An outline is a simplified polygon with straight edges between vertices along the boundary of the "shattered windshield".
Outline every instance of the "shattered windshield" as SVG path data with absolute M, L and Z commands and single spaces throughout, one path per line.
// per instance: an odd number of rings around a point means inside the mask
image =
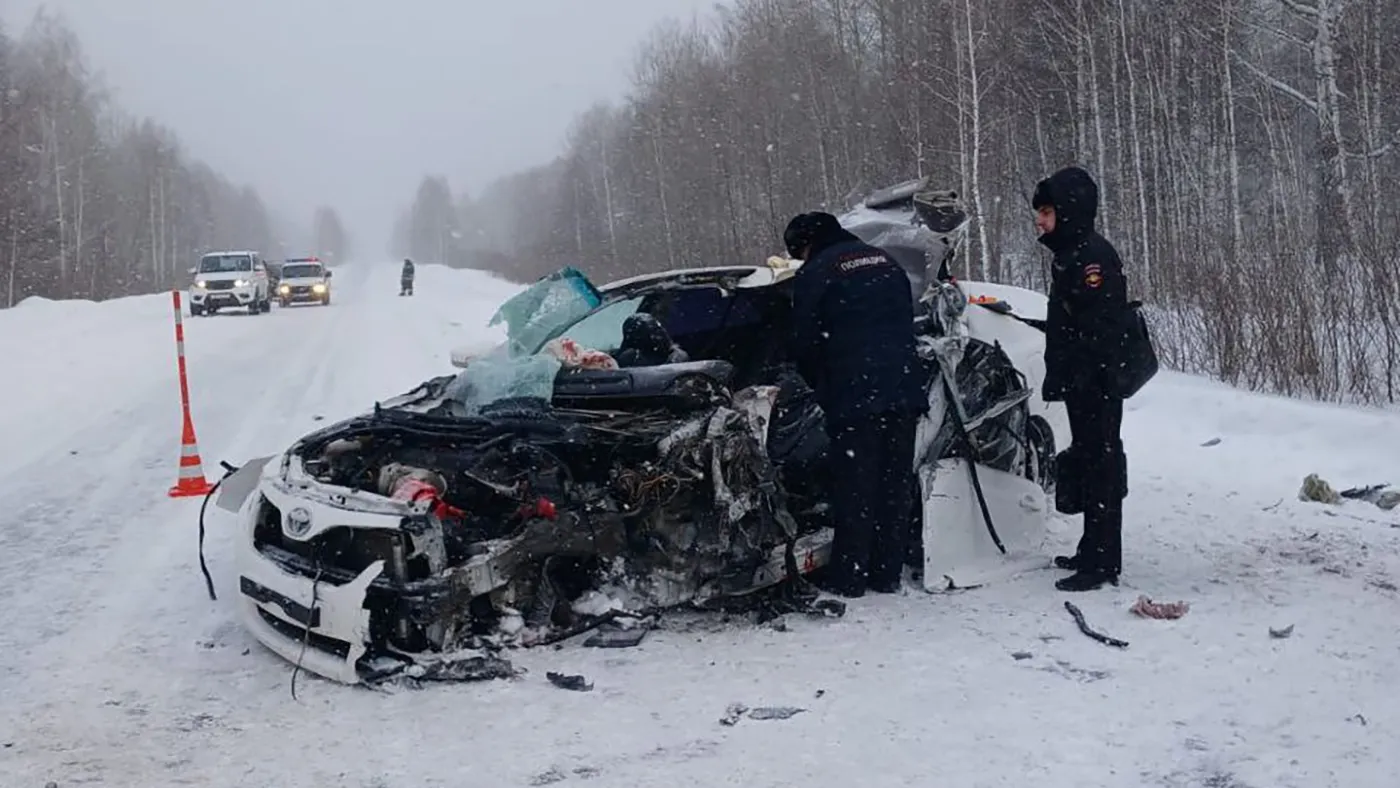
M 598 289 L 580 272 L 570 266 L 544 279 L 504 303 L 490 321 L 491 326 L 505 321 L 507 329 L 507 342 L 510 356 L 526 356 L 536 354 L 547 341 L 586 316 L 603 302 Z
M 200 260 L 199 273 L 224 273 L 247 272 L 252 270 L 252 262 L 249 255 L 207 255 Z
M 566 268 L 532 285 L 503 304 L 489 322 L 491 326 L 504 322 L 507 329 L 507 342 L 490 353 L 474 359 L 447 387 L 445 396 L 463 406 L 466 415 L 476 415 L 484 406 L 506 399 L 521 397 L 547 400 L 552 399 L 554 380 L 562 365 L 559 359 L 540 352 L 544 345 L 571 326 L 588 322 L 590 315 L 602 302 L 602 296 L 585 275 L 573 268 Z M 605 307 L 599 314 L 613 311 Z
M 622 345 L 623 323 L 640 309 L 645 297 L 640 295 L 608 304 L 566 327 L 561 327 L 557 335 L 573 340 L 582 348 L 599 350 L 610 353 L 616 352 Z M 541 347 L 556 335 L 551 335 L 540 342 Z M 539 352 L 540 348 L 535 348 L 535 352 Z
M 478 415 L 483 407 L 506 399 L 525 398 L 548 401 L 552 398 L 555 378 L 562 366 L 560 360 L 547 354 L 524 356 L 507 356 L 503 354 L 493 353 L 476 359 L 447 385 L 443 396 L 460 404 L 468 416 Z

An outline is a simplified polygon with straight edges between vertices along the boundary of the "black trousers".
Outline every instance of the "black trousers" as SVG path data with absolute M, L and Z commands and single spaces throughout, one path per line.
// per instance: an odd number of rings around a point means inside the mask
M 1083 534 L 1076 552 L 1080 570 L 1120 574 L 1122 567 L 1122 502 L 1127 493 L 1126 458 L 1121 438 L 1123 400 L 1096 395 L 1073 396 L 1065 402 L 1070 424 L 1075 479 L 1084 513 Z
M 866 587 L 889 588 L 897 586 L 902 573 L 914 485 L 913 461 L 916 421 L 915 416 L 899 411 L 827 420 L 830 437 L 831 500 L 836 524 L 828 577 L 836 584 L 854 591 L 863 591 Z

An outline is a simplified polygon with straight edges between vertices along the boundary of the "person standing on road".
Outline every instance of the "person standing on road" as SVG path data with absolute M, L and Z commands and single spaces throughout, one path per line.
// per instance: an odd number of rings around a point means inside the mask
M 823 410 L 830 439 L 835 533 L 830 561 L 819 586 L 846 597 L 862 597 L 867 589 L 888 594 L 900 590 L 914 482 L 913 461 L 916 420 L 925 398 L 917 376 L 911 288 L 906 273 L 883 251 L 858 240 L 829 213 L 815 212 L 793 217 L 783 235 L 789 255 L 803 262 L 793 280 L 793 357 Z
M 1121 438 L 1123 412 L 1122 375 L 1125 359 L 1125 331 L 1129 314 L 1126 278 L 1116 249 L 1094 229 L 1100 193 L 1090 174 L 1078 167 L 1066 167 L 1038 183 L 1032 201 L 1040 242 L 1054 252 L 1046 329 L 1044 400 L 1065 402 L 1072 435 L 1071 446 L 1058 457 L 1057 508 L 1066 514 L 1084 514 L 1083 534 L 1074 556 L 1056 556 L 1055 566 L 1075 573 L 1056 582 L 1061 591 L 1089 591 L 1108 583 L 1117 585 L 1122 566 L 1122 500 L 1127 496 L 1126 457 Z
M 413 291 L 413 285 L 415 273 L 415 267 L 411 259 L 405 258 L 401 272 L 401 289 L 400 296 L 407 295 L 411 295 Z

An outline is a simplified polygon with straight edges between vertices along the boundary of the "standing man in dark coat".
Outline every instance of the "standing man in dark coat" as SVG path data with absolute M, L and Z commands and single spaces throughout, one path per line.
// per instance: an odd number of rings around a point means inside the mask
M 1088 591 L 1108 583 L 1117 584 L 1122 565 L 1122 500 L 1127 495 L 1126 459 L 1121 438 L 1123 407 L 1119 370 L 1124 366 L 1125 325 L 1129 316 L 1126 279 L 1116 249 L 1094 229 L 1099 200 L 1098 186 L 1084 169 L 1069 166 L 1037 184 L 1033 199 L 1040 242 L 1054 253 L 1048 308 L 1045 356 L 1046 373 L 1042 394 L 1045 401 L 1064 401 L 1070 422 L 1072 445 L 1058 460 L 1063 464 L 1060 484 L 1071 488 L 1069 509 L 1061 504 L 1061 511 L 1084 514 L 1083 535 L 1074 556 L 1056 556 L 1055 566 L 1075 572 L 1055 583 L 1061 591 Z
M 794 217 L 785 231 L 784 242 L 791 257 L 804 261 L 793 279 L 793 354 L 801 374 L 813 388 L 824 415 L 831 442 L 832 500 L 836 525 L 831 559 L 822 585 L 831 592 L 850 597 L 862 596 L 867 589 L 888 594 L 900 588 L 914 485 L 913 458 L 917 415 L 927 403 L 917 376 L 911 288 L 906 274 L 886 253 L 859 240 L 828 213 L 815 212 Z
M 415 275 L 415 267 L 411 259 L 405 258 L 403 262 L 403 266 L 401 270 L 401 290 L 400 295 L 412 295 Z

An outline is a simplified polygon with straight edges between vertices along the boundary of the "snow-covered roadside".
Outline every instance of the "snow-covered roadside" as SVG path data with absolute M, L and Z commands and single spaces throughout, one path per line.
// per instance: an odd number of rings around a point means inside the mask
M 98 394 L 130 403 L 121 425 L 92 418 L 80 436 L 84 454 L 66 461 L 68 441 L 46 443 L 52 459 L 0 477 L 0 651 L 0 773 L 15 784 L 270 786 L 654 785 L 843 786 L 1391 786 L 1400 768 L 1400 710 L 1395 703 L 1400 514 L 1357 503 L 1333 509 L 1295 500 L 1303 475 L 1316 471 L 1340 487 L 1400 479 L 1400 417 L 1250 395 L 1166 372 L 1129 405 L 1126 428 L 1131 478 L 1124 587 L 1071 598 L 1095 627 L 1131 642 L 1126 651 L 1103 647 L 1077 632 L 1047 571 L 976 591 L 857 600 L 841 621 L 789 620 L 785 632 L 705 619 L 682 620 L 626 652 L 566 647 L 516 655 L 523 680 L 380 694 L 300 676 L 298 703 L 288 698 L 289 665 L 259 648 L 233 620 L 227 523 L 213 524 L 209 556 L 222 599 L 208 602 L 194 560 L 194 503 L 163 500 L 174 473 L 175 391 L 96 387 L 93 400 L 68 400 L 95 411 Z M 336 306 L 277 311 L 265 322 L 233 317 L 190 323 L 208 334 L 247 321 L 264 363 L 247 375 L 238 349 L 189 338 L 196 419 L 206 463 L 272 452 L 325 419 L 339 418 L 448 368 L 449 347 L 489 335 L 480 326 L 513 287 L 467 273 L 420 266 L 417 296 L 397 298 L 396 266 L 338 272 Z M 1138 594 L 1193 606 L 1179 621 L 1140 620 L 1126 611 Z M 718 722 L 733 702 L 807 709 L 788 720 Z M 547 670 L 587 675 L 593 692 L 565 692 L 544 681 Z M 37 424 L 48 412 L 37 397 L 16 424 Z M 119 337 L 122 317 L 93 334 Z M 1271 638 L 1267 629 L 1292 624 L 1291 638 Z M 158 361 L 173 370 L 173 348 Z
M 178 408 L 172 297 L 165 293 L 103 302 L 53 301 L 33 297 L 0 314 L 0 380 L 4 381 L 4 407 L 0 409 L 0 476 L 35 461 L 50 448 L 83 451 L 71 438 L 94 424 L 127 422 L 135 430 L 156 426 L 130 423 L 130 408 L 163 393 Z M 190 341 L 217 345 L 235 352 L 268 316 L 255 319 L 232 315 L 218 321 L 185 320 Z

